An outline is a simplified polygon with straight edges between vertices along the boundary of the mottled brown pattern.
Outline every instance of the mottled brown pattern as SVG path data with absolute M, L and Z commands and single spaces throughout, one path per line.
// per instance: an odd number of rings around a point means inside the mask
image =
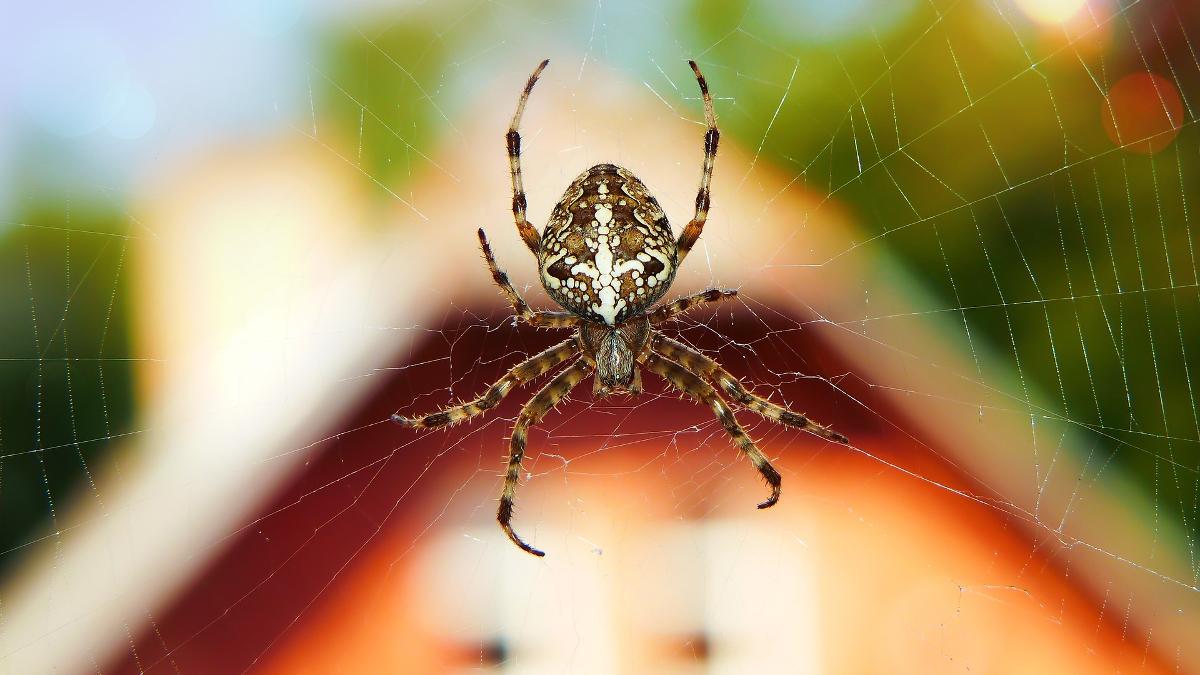
M 662 297 L 673 280 L 676 267 L 676 242 L 667 219 L 659 204 L 641 180 L 625 169 L 612 164 L 598 164 L 580 175 L 567 188 L 541 236 L 540 262 L 543 285 L 555 302 L 589 321 L 613 325 L 644 311 Z M 603 291 L 607 287 L 614 291 L 606 296 Z

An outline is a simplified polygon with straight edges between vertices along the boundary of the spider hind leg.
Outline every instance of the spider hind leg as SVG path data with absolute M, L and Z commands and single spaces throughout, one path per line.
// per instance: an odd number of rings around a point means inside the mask
M 733 400 L 744 407 L 757 413 L 767 419 L 808 432 L 828 440 L 842 444 L 849 444 L 849 439 L 844 435 L 815 422 L 805 415 L 791 411 L 749 391 L 741 382 L 712 359 L 673 339 L 657 334 L 650 347 L 653 351 L 679 363 L 691 371 L 716 384 Z
M 565 361 L 578 352 L 576 341 L 572 338 L 553 346 L 515 366 L 476 399 L 432 413 L 413 417 L 405 417 L 394 413 L 390 419 L 399 425 L 412 428 L 434 428 L 456 424 L 483 413 L 499 404 L 502 399 L 515 388 L 551 370 Z
M 510 441 L 510 454 L 504 480 L 504 485 L 497 513 L 497 519 L 504 532 L 513 543 L 526 552 L 542 558 L 546 553 L 531 546 L 515 533 L 511 525 L 514 509 L 515 491 L 519 481 L 521 465 L 527 445 L 527 434 L 529 427 L 535 425 L 587 376 L 592 368 L 584 360 L 577 360 L 574 365 L 561 372 L 541 389 L 523 408 L 514 427 Z
M 647 368 L 666 379 L 673 387 L 711 408 L 726 431 L 767 482 L 772 492 L 768 499 L 758 504 L 756 508 L 763 509 L 771 507 L 778 502 L 781 492 L 781 476 L 754 443 L 737 421 L 732 411 L 713 386 L 680 364 L 655 353 L 650 353 L 645 360 Z

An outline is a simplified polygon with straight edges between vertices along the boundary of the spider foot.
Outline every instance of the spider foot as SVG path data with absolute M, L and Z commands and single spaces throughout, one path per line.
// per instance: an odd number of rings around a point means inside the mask
M 418 420 L 407 418 L 402 416 L 397 413 L 390 416 L 392 422 L 405 427 L 414 427 L 418 425 Z
M 766 509 L 774 506 L 778 502 L 780 495 L 780 491 L 778 487 L 776 487 L 769 498 L 765 501 L 757 504 L 757 509 Z
M 525 552 L 538 557 L 545 557 L 545 552 L 535 548 L 528 544 L 517 535 L 509 524 L 505 523 L 500 523 L 503 529 L 510 540 Z
M 508 499 L 502 496 L 500 507 L 498 513 L 498 522 L 510 540 L 522 550 L 532 555 L 539 557 L 545 557 L 544 552 L 531 546 L 518 536 L 511 526 L 510 522 L 513 510 L 512 502 Z
M 774 506 L 779 500 L 781 493 L 781 476 L 774 468 L 769 465 L 765 465 L 759 469 L 767 481 L 771 488 L 771 494 L 768 499 L 756 505 L 758 509 L 765 509 Z

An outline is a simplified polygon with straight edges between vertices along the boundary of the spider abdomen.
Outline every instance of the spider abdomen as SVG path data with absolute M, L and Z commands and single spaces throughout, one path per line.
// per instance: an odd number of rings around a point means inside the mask
M 554 209 L 542 235 L 539 263 L 542 282 L 549 295 L 560 305 L 585 319 L 614 326 L 630 317 L 643 312 L 664 295 L 674 279 L 678 257 L 676 243 L 664 212 L 641 180 L 625 169 L 611 164 L 599 164 L 587 170 L 571 183 Z

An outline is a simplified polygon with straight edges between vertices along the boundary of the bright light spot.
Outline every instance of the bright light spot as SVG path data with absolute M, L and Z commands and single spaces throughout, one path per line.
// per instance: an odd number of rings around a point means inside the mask
M 1123 77 L 1111 88 L 1106 99 L 1101 104 L 1101 120 L 1107 134 L 1112 142 L 1128 151 L 1140 154 L 1152 154 L 1170 146 L 1183 122 L 1183 107 L 1179 92 L 1172 80 L 1143 70 Z
M 146 135 L 154 125 L 157 115 L 157 106 L 153 97 L 145 88 L 132 82 L 126 91 L 123 103 L 115 112 L 107 127 L 110 134 L 117 138 L 125 140 L 136 140 Z
M 93 132 L 107 125 L 125 100 L 129 81 L 128 67 L 119 47 L 110 37 L 98 32 L 82 30 L 49 31 L 34 41 L 34 46 L 16 66 L 19 73 L 19 97 L 26 112 L 33 121 L 55 135 L 67 138 L 76 138 Z
M 1018 7 L 1032 19 L 1042 24 L 1056 24 L 1065 22 L 1073 17 L 1087 4 L 1087 0 L 1015 0 Z
M 158 116 L 158 105 L 153 95 L 134 75 L 121 45 L 111 36 L 101 31 L 81 28 L 46 31 L 33 41 L 34 46 L 18 66 L 18 97 L 28 117 L 49 133 L 64 138 L 78 139 L 100 131 L 107 131 L 112 137 L 123 140 L 136 140 L 145 136 L 154 126 Z

